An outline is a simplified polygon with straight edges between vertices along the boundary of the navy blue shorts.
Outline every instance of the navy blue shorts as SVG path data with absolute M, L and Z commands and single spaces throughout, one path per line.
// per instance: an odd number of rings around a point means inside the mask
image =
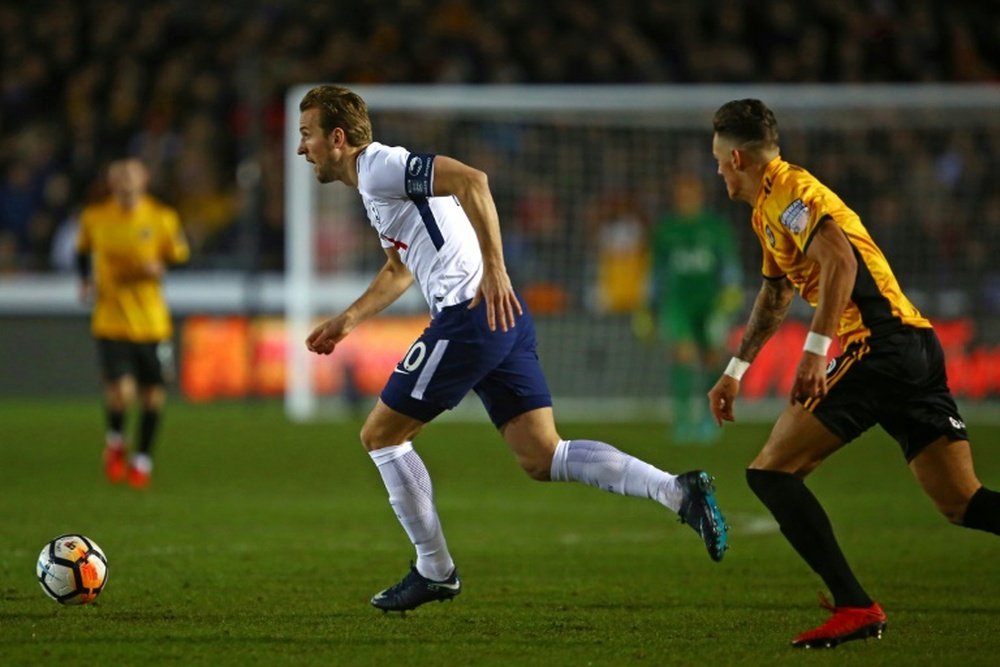
M 490 331 L 487 324 L 485 302 L 469 311 L 468 301 L 442 309 L 397 365 L 379 397 L 390 408 L 420 421 L 429 422 L 446 409 L 453 409 L 471 389 L 479 396 L 495 426 L 499 428 L 512 418 L 531 410 L 552 405 L 551 395 L 539 362 L 533 320 L 522 301 L 523 315 L 516 317 L 516 326 L 506 331 Z

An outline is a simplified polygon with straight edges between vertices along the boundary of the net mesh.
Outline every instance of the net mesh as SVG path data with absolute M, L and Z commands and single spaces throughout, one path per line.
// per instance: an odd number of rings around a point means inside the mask
M 670 185 L 680 174 L 694 175 L 704 186 L 707 207 L 728 219 L 736 235 L 746 298 L 735 322 L 742 323 L 760 283 L 760 247 L 749 226 L 749 207 L 729 201 L 711 154 L 711 115 L 717 105 L 747 91 L 723 91 L 709 101 L 685 105 L 664 89 L 660 106 L 645 99 L 634 108 L 614 90 L 595 90 L 582 109 L 553 103 L 521 109 L 517 105 L 538 92 L 529 89 L 475 103 L 434 105 L 435 88 L 425 90 L 420 105 L 392 104 L 391 89 L 372 89 L 367 96 L 376 140 L 416 151 L 449 155 L 486 172 L 500 217 L 508 269 L 517 288 L 526 296 L 536 317 L 541 357 L 555 398 L 596 398 L 596 405 L 616 406 L 614 399 L 656 402 L 668 396 L 668 341 L 646 335 L 635 314 L 648 304 L 649 233 L 653 224 L 671 209 Z M 806 106 L 770 102 L 779 122 L 783 158 L 808 168 L 857 211 L 890 261 L 907 295 L 934 319 L 972 318 L 978 339 L 988 344 L 1000 311 L 1000 265 L 991 257 L 1000 247 L 1000 164 L 1000 119 L 991 103 L 941 96 L 938 104 L 873 94 L 845 108 L 835 89 L 824 89 L 825 97 Z M 354 189 L 312 184 L 315 210 L 310 223 L 316 280 L 357 279 L 362 288 L 385 260 Z M 804 319 L 810 311 L 798 298 L 790 317 Z M 427 311 L 419 297 L 407 307 L 417 313 Z M 594 102 L 603 95 L 609 101 L 607 110 Z

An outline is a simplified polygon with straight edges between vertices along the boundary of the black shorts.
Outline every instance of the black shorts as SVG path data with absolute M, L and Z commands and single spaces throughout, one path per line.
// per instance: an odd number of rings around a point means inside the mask
M 852 440 L 877 423 L 898 442 L 908 462 L 928 445 L 943 436 L 952 441 L 968 439 L 966 428 L 947 383 L 944 354 L 934 329 L 904 327 L 900 331 L 850 345 L 843 354 L 832 361 L 827 370 L 828 395 L 821 399 L 808 399 L 804 404 L 824 425 L 845 442 Z
M 97 342 L 99 362 L 103 381 L 114 381 L 126 376 L 134 377 L 140 386 L 162 385 L 173 380 L 173 353 L 171 341 L 145 342 L 135 342 L 98 338 Z

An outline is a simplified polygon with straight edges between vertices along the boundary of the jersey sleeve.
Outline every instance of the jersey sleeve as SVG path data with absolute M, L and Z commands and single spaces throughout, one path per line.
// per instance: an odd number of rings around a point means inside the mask
M 78 230 L 75 242 L 75 247 L 77 254 L 89 253 L 92 249 L 92 227 L 93 213 L 88 207 L 81 212 Z
M 163 231 L 163 236 L 161 248 L 161 255 L 164 260 L 172 264 L 184 263 L 189 259 L 190 250 L 176 211 L 170 208 L 164 207 L 162 211 Z
M 826 218 L 836 219 L 832 212 L 836 208 L 828 205 L 827 198 L 822 191 L 812 195 L 807 195 L 804 200 L 809 211 L 809 216 L 805 231 L 802 235 L 802 242 L 800 246 L 804 254 L 819 227 L 819 223 Z
M 822 219 L 830 215 L 830 208 L 822 189 L 815 186 L 808 181 L 800 181 L 790 188 L 789 200 L 781 204 L 777 211 L 778 220 L 785 231 L 799 250 L 804 254 Z
M 359 176 L 359 181 L 363 181 L 365 191 L 372 196 L 385 199 L 403 199 L 432 196 L 433 163 L 436 156 L 432 154 L 420 153 L 412 153 L 400 148 L 381 148 L 366 161 Z

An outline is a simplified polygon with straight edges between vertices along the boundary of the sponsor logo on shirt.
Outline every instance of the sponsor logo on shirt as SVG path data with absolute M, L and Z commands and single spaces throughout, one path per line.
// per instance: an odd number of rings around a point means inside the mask
M 773 232 L 769 226 L 764 226 L 765 233 L 769 244 L 773 249 L 776 245 L 776 240 Z
M 424 171 L 424 160 L 422 156 L 418 155 L 411 155 L 408 165 L 408 170 L 411 176 L 417 177 Z
M 782 225 L 791 232 L 796 234 L 800 233 L 805 229 L 808 219 L 809 209 L 801 199 L 796 199 L 780 214 L 779 219 Z

